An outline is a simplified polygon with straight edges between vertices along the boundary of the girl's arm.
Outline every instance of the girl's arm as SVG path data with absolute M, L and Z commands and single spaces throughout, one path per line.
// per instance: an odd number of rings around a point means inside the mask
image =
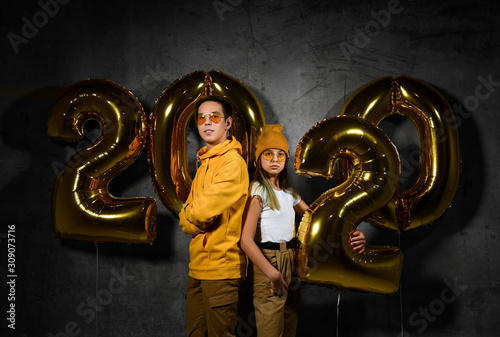
M 300 216 L 302 216 L 309 207 L 310 206 L 306 204 L 304 200 L 301 200 L 298 204 L 294 206 L 294 209 L 296 213 Z
M 280 272 L 274 267 L 273 267 L 262 253 L 260 249 L 256 244 L 254 240 L 259 216 L 262 209 L 262 202 L 260 198 L 256 196 L 248 198 L 247 209 L 243 220 L 243 224 L 241 240 L 241 247 L 254 264 L 271 280 L 271 292 L 279 296 L 287 291 L 288 287 Z

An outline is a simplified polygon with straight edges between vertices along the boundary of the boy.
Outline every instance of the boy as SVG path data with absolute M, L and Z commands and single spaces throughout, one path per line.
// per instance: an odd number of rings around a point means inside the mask
M 241 144 L 235 139 L 226 135 L 232 124 L 232 105 L 220 96 L 205 96 L 197 102 L 195 118 L 199 134 L 206 144 L 196 155 L 201 164 L 197 171 L 188 197 L 179 215 L 181 227 L 184 233 L 192 236 L 189 248 L 190 257 L 186 312 L 188 336 L 234 336 L 238 318 L 237 306 L 239 287 L 246 274 L 246 256 L 239 246 L 242 224 L 242 218 L 248 192 L 249 179 L 246 162 L 241 155 L 242 151 Z

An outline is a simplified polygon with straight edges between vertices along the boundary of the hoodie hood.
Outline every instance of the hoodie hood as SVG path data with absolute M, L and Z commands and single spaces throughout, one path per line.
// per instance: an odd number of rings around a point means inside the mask
M 220 156 L 230 151 L 235 150 L 242 156 L 242 147 L 239 141 L 237 141 L 231 136 L 222 143 L 215 146 L 208 151 L 206 146 L 200 149 L 197 154 L 197 161 L 201 162 L 212 157 Z

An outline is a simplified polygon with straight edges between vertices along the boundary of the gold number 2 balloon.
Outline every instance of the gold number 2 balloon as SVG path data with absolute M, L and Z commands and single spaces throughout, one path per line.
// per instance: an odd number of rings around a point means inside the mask
M 48 136 L 58 139 L 76 141 L 82 138 L 84 121 L 95 119 L 100 123 L 102 131 L 100 138 L 94 143 L 75 154 L 60 171 L 54 185 L 53 194 L 53 220 L 54 232 L 57 237 L 100 242 L 122 242 L 135 243 L 152 242 L 156 236 L 156 201 L 152 198 L 114 198 L 108 191 L 109 182 L 138 158 L 145 146 L 147 128 L 145 114 L 140 103 L 132 94 L 122 87 L 108 80 L 90 79 L 76 83 L 64 90 L 55 101 L 51 109 L 48 124 Z
M 299 276 L 306 282 L 335 288 L 368 291 L 383 293 L 392 293 L 398 290 L 402 260 L 402 254 L 396 247 L 366 246 L 366 253 L 356 254 L 348 244 L 350 234 L 364 218 L 389 202 L 399 186 L 400 168 L 399 156 L 394 145 L 382 131 L 372 124 L 360 118 L 347 116 L 327 119 L 319 123 L 309 130 L 299 142 L 295 157 L 295 169 L 299 174 L 314 177 L 329 178 L 333 176 L 335 161 L 339 158 L 344 158 L 352 163 L 352 173 L 345 182 L 335 188 L 325 192 L 314 201 L 304 215 L 298 229 L 298 264 Z
M 418 133 L 420 144 L 418 177 L 409 189 L 396 196 L 380 210 L 374 213 L 367 221 L 376 226 L 396 231 L 404 231 L 416 228 L 432 222 L 442 215 L 450 205 L 455 195 L 458 186 L 461 162 L 457 128 L 451 107 L 438 91 L 431 86 L 419 80 L 406 76 L 398 76 L 394 78 L 384 77 L 367 84 L 356 91 L 343 106 L 340 115 L 349 116 L 358 116 L 377 125 L 384 119 L 393 114 L 400 114 L 410 119 L 415 125 Z M 339 172 L 341 177 L 345 178 L 348 173 L 348 165 L 339 165 Z
M 258 101 L 254 95 L 243 83 L 227 74 L 213 70 L 207 73 L 203 71 L 196 71 L 177 80 L 164 91 L 155 104 L 150 120 L 149 165 L 154 188 L 164 205 L 172 212 L 179 213 L 183 203 L 188 196 L 192 180 L 188 165 L 186 145 L 186 132 L 190 118 L 194 113 L 194 107 L 199 98 L 208 95 L 217 95 L 226 97 L 232 102 L 235 110 L 231 132 L 242 144 L 243 150 L 243 155 L 247 162 L 251 175 L 253 170 L 256 140 L 265 122 L 263 111 Z

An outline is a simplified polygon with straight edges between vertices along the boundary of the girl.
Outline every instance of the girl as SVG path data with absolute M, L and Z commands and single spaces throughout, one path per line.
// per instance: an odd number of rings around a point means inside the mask
M 253 263 L 253 291 L 257 330 L 258 335 L 267 337 L 280 336 L 295 336 L 297 323 L 300 285 L 298 279 L 292 275 L 293 269 L 295 238 L 295 212 L 301 216 L 309 208 L 287 181 L 287 161 L 289 153 L 288 144 L 283 134 L 281 125 L 265 125 L 257 144 L 256 156 L 257 164 L 254 179 L 250 185 L 250 191 L 243 223 L 241 242 L 241 247 Z M 361 253 L 365 248 L 365 238 L 362 232 L 354 231 L 351 238 L 351 247 Z

